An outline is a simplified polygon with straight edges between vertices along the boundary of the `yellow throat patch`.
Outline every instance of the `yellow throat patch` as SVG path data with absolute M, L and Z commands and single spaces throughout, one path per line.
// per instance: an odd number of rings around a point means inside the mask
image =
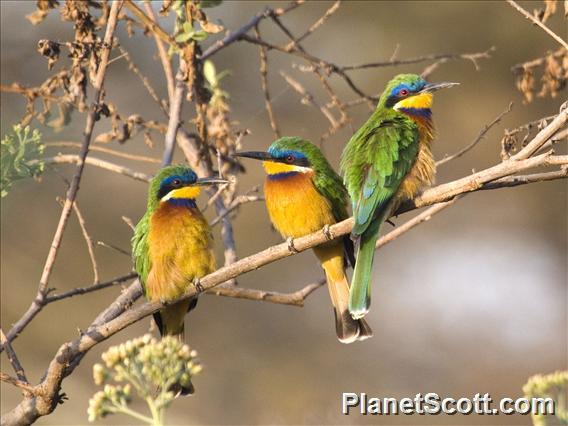
M 271 175 L 283 173 L 296 172 L 305 172 L 309 170 L 308 168 L 299 166 L 293 165 L 277 162 L 267 161 L 263 161 L 263 166 L 267 174 Z
M 162 197 L 161 201 L 166 201 L 170 199 L 176 199 L 174 198 L 183 199 L 196 199 L 199 195 L 201 191 L 201 188 L 197 186 L 186 186 L 186 187 L 175 189 L 171 191 L 163 197 Z
M 402 108 L 428 109 L 432 107 L 433 101 L 433 97 L 432 93 L 424 92 L 426 93 L 421 93 L 417 95 L 409 97 L 398 102 L 394 105 L 394 109 L 398 110 Z

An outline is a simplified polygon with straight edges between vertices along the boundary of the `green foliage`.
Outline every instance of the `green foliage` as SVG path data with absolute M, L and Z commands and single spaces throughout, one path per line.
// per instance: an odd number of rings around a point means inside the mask
M 204 41 L 208 37 L 208 33 L 203 30 L 195 30 L 192 24 L 188 22 L 184 22 L 181 26 L 180 30 L 175 37 L 175 41 L 179 43 L 184 43 L 190 40 L 200 41 Z
M 203 67 L 203 73 L 207 82 L 206 86 L 212 94 L 210 101 L 211 106 L 216 110 L 228 111 L 227 101 L 229 98 L 229 94 L 221 88 L 221 80 L 230 74 L 230 70 L 224 70 L 218 73 L 214 64 L 211 60 L 205 60 Z
M 529 378 L 528 382 L 522 387 L 526 398 L 552 398 L 555 402 L 555 416 L 557 420 L 552 416 L 539 415 L 533 414 L 532 418 L 534 426 L 545 426 L 548 424 L 557 424 L 568 425 L 568 401 L 566 398 L 568 391 L 568 371 L 559 371 L 546 375 L 538 374 Z
M 36 129 L 32 131 L 29 126 L 23 127 L 18 124 L 13 127 L 13 131 L 5 136 L 1 141 L 0 156 L 0 193 L 1 197 L 5 197 L 14 182 L 21 179 L 32 177 L 36 178 L 44 171 L 44 164 L 40 159 L 44 151 L 44 146 L 41 142 L 41 133 Z
M 188 387 L 191 383 L 191 378 L 201 371 L 201 366 L 196 357 L 196 352 L 191 350 L 174 337 L 167 336 L 158 341 L 148 334 L 141 337 L 110 348 L 101 356 L 104 364 L 95 364 L 93 368 L 93 374 L 95 385 L 105 385 L 103 390 L 96 393 L 89 401 L 88 418 L 90 422 L 100 419 L 110 414 L 122 413 L 149 424 L 159 425 L 163 424 L 166 410 L 176 397 L 175 393 L 171 389 L 176 386 Z M 151 413 L 151 418 L 129 408 L 133 388 L 139 397 L 146 402 Z M 126 382 L 125 386 L 110 382 Z

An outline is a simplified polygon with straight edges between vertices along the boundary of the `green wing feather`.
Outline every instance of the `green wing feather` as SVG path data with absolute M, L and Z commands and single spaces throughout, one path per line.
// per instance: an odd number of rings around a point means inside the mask
M 151 263 L 149 255 L 148 233 L 149 231 L 149 219 L 150 215 L 146 213 L 136 226 L 131 242 L 132 242 L 132 252 L 135 270 L 138 274 L 143 288 L 151 268 Z
M 388 204 L 397 191 L 402 181 L 413 165 L 418 152 L 418 130 L 416 124 L 410 120 L 397 117 L 388 117 L 381 120 L 374 115 L 350 140 L 343 158 L 342 165 L 345 175 L 344 180 L 352 200 L 355 223 L 352 234 L 359 236 L 365 231 L 376 217 Z
M 378 109 L 361 129 L 353 135 L 346 148 L 342 160 L 342 168 L 344 172 L 344 182 L 351 197 L 355 222 L 352 235 L 360 237 L 356 263 L 350 291 L 349 310 L 354 318 L 362 318 L 369 310 L 371 296 L 370 285 L 375 247 L 382 222 L 387 219 L 399 186 L 412 167 L 418 153 L 419 143 L 419 135 L 417 125 L 412 121 L 393 112 Z

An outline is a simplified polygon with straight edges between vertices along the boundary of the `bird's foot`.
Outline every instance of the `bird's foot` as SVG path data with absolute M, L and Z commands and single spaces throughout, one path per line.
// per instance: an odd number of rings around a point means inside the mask
M 394 227 L 397 226 L 389 219 L 388 218 L 385 222 L 389 224 Z
M 195 278 L 193 281 L 193 285 L 196 289 L 198 293 L 202 293 L 205 290 L 201 283 L 200 279 L 199 278 Z
M 327 223 L 322 229 L 322 233 L 323 233 L 327 240 L 332 240 L 336 237 L 335 236 L 330 229 L 330 227 Z
M 299 251 L 295 248 L 294 243 L 294 239 L 291 237 L 289 237 L 286 241 L 288 245 L 288 250 L 293 253 L 299 253 Z

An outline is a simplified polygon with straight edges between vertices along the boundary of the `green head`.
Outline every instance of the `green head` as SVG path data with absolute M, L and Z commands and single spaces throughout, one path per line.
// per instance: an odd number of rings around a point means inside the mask
M 195 206 L 195 200 L 201 191 L 201 186 L 213 184 L 226 183 L 229 181 L 218 178 L 198 178 L 194 171 L 189 167 L 182 165 L 166 166 L 158 172 L 151 180 L 148 195 L 148 210 L 154 210 L 162 202 L 168 202 L 176 205 Z
M 321 152 L 315 145 L 308 141 L 299 137 L 283 137 L 272 143 L 266 152 L 262 151 L 236 152 L 235 156 L 245 157 L 264 161 L 263 165 L 269 177 L 281 177 L 301 173 L 313 172 L 317 174 L 325 169 L 331 169 L 327 161 Z
M 435 83 L 429 83 L 423 78 L 416 74 L 400 74 L 390 80 L 379 100 L 378 107 L 388 108 L 406 112 L 410 111 L 412 112 L 430 110 L 433 100 L 433 92 L 443 88 L 451 87 L 460 84 L 447 82 Z

